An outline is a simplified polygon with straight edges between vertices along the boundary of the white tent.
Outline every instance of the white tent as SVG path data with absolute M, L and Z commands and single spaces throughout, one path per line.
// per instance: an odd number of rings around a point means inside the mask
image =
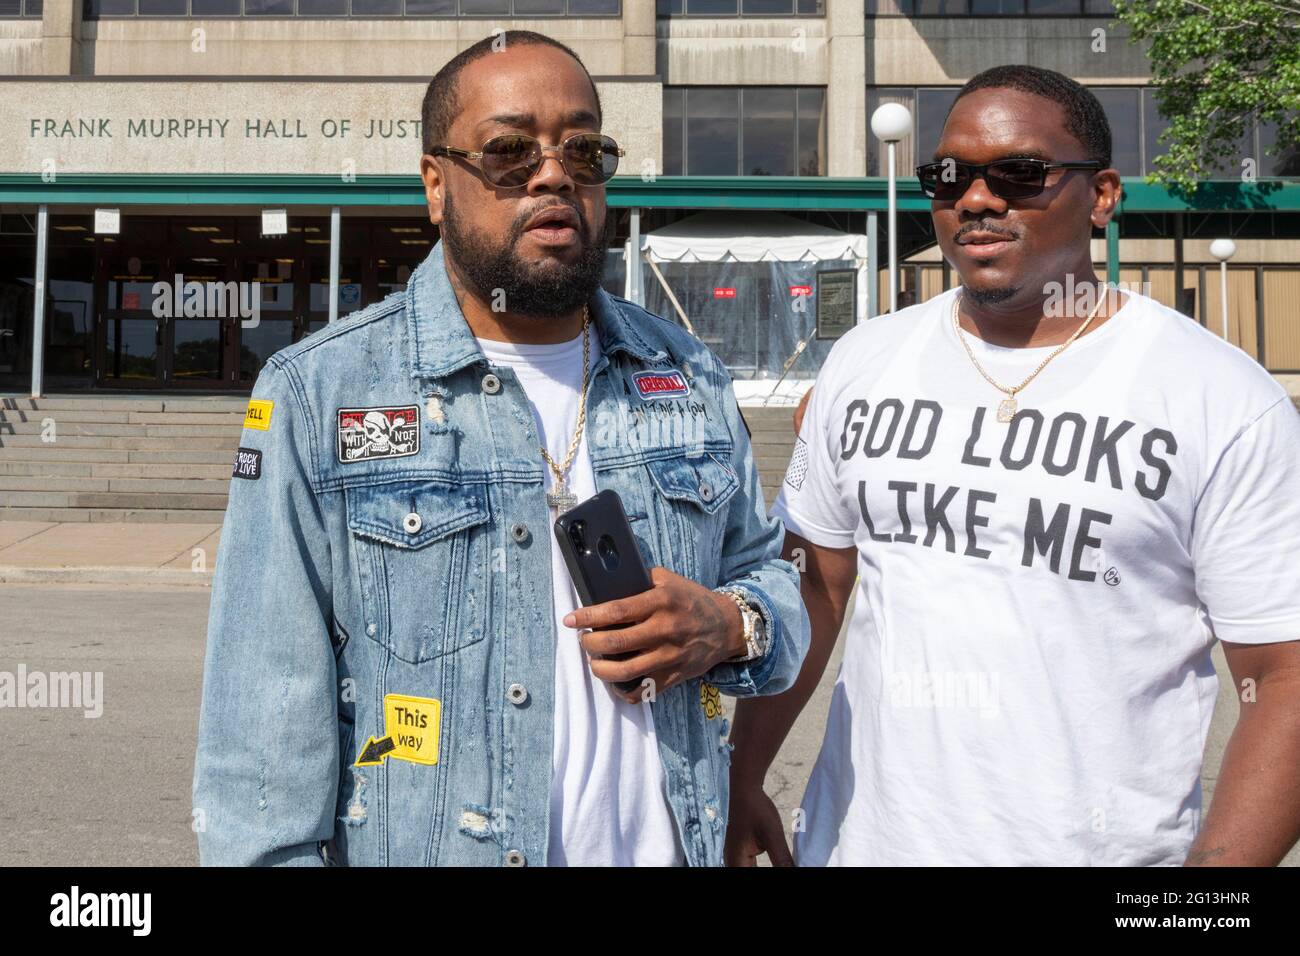
M 796 315 L 781 287 L 814 287 L 818 269 L 856 269 L 856 322 L 868 316 L 868 237 L 816 225 L 795 217 L 767 211 L 714 211 L 697 213 L 641 237 L 641 263 L 632 261 L 630 239 L 624 248 L 628 264 L 625 296 L 632 298 L 633 270 L 641 267 L 646 306 L 661 315 L 683 321 L 728 362 L 739 388 L 744 380 L 756 380 L 744 391 L 770 391 L 802 340 L 807 342 L 806 352 L 790 365 L 787 376 L 796 395 L 812 379 L 831 342 L 815 339 L 815 303 Z M 722 286 L 738 299 L 728 302 L 714 302 Z M 761 287 L 762 291 L 745 298 L 746 290 Z

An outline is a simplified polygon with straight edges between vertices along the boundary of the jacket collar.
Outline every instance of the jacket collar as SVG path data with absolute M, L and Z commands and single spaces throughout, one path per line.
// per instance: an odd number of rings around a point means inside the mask
M 411 360 L 412 377 L 437 378 L 446 376 L 470 364 L 487 361 L 463 315 L 447 272 L 443 243 L 440 238 L 422 264 L 412 273 L 408 290 L 407 315 Z M 588 303 L 603 353 L 624 351 L 646 362 L 661 361 L 667 354 L 649 345 L 638 331 L 623 304 L 599 286 Z

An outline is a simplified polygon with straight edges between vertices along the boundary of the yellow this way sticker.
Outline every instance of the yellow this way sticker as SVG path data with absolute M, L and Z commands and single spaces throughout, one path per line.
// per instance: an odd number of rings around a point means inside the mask
M 439 700 L 389 693 L 384 699 L 385 723 L 385 736 L 380 738 L 370 737 L 356 759 L 355 766 L 368 766 L 381 765 L 390 757 L 419 764 L 434 765 L 438 763 L 441 705 Z
M 244 422 L 244 427 L 260 430 L 269 430 L 274 403 L 270 400 L 250 400 L 248 405 Z

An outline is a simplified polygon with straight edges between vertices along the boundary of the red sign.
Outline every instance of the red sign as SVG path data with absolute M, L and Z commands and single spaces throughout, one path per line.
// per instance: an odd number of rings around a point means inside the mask
M 122 309 L 133 310 L 140 308 L 140 294 L 137 292 L 124 292 L 122 298 Z
M 662 397 L 678 397 L 690 395 L 690 390 L 681 372 L 674 369 L 664 373 L 642 372 L 632 376 L 642 398 L 647 399 Z
M 793 285 L 788 288 L 792 296 L 801 295 L 812 295 L 812 286 L 808 285 Z
M 736 294 L 736 289 L 733 287 L 714 287 L 713 294 L 715 298 L 735 298 Z

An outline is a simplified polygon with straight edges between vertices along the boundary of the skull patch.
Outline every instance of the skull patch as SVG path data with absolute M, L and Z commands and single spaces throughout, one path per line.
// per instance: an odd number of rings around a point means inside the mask
M 344 464 L 376 459 L 410 456 L 418 453 L 420 440 L 418 407 L 413 405 L 400 407 L 380 407 L 339 409 L 337 430 L 338 460 Z

